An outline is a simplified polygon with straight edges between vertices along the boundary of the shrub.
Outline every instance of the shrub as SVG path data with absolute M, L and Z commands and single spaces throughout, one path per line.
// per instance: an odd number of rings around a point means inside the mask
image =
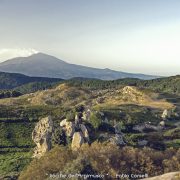
M 90 117 L 90 122 L 96 130 L 97 129 L 98 129 L 102 122 L 101 118 L 99 117 L 97 113 L 92 113 Z
M 180 170 L 180 150 L 176 151 L 176 150 L 172 148 L 168 149 L 163 152 L 155 150 L 149 148 L 145 148 L 141 149 L 130 147 L 119 148 L 118 146 L 111 144 L 99 143 L 95 142 L 90 146 L 86 144 L 82 146 L 78 151 L 73 151 L 69 148 L 60 146 L 56 147 L 46 154 L 45 156 L 38 160 L 33 160 L 26 170 L 23 171 L 18 179 L 22 180 L 26 179 L 27 180 L 34 179 L 38 180 L 45 179 L 52 173 L 58 173 L 67 174 L 72 173 L 74 174 L 79 173 L 84 174 L 88 172 L 94 174 L 109 174 L 108 177 L 106 175 L 104 179 L 112 179 L 118 174 L 142 174 L 146 173 L 150 176 L 159 175 L 165 172 L 176 171 Z

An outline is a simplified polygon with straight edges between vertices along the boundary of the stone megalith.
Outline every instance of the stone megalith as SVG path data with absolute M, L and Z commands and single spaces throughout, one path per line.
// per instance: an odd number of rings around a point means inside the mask
M 84 142 L 85 142 L 83 137 L 82 132 L 75 132 L 72 139 L 72 143 L 71 146 L 72 150 L 76 150 L 75 151 L 79 149 Z
M 80 128 L 83 136 L 85 140 L 89 142 L 89 134 L 87 129 L 85 125 L 84 124 L 80 124 Z
M 45 154 L 45 153 L 51 149 L 51 138 L 53 131 L 53 122 L 51 116 L 48 116 L 48 117 L 41 119 L 36 125 L 32 133 L 32 140 L 35 142 L 36 146 L 34 150 L 33 158 L 34 157 L 39 158 Z
M 68 137 L 72 137 L 75 131 L 75 124 L 72 122 L 67 121 L 67 119 L 65 119 L 60 122 L 60 127 L 62 127 L 63 128 L 65 132 Z

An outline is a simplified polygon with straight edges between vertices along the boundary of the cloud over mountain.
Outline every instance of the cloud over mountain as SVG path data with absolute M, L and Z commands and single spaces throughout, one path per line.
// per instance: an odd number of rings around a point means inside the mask
M 14 58 L 17 57 L 26 57 L 30 56 L 34 54 L 37 54 L 38 52 L 37 50 L 30 48 L 25 49 L 27 48 L 3 48 L 5 49 L 0 49 L 0 62 L 2 62 L 8 59 Z

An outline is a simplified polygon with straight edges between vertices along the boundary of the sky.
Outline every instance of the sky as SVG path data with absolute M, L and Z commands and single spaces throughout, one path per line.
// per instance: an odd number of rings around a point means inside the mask
M 13 57 L 30 55 L 34 53 L 40 52 L 55 56 L 70 63 L 100 68 L 108 68 L 120 71 L 168 76 L 173 75 L 180 74 L 180 0 L 0 0 L 0 62 Z

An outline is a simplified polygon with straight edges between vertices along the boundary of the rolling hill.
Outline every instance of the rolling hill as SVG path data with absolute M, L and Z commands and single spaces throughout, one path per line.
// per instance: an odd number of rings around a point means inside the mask
M 151 79 L 158 78 L 155 76 L 140 74 L 135 74 L 123 72 L 116 71 L 109 69 L 102 69 L 94 68 L 78 65 L 68 63 L 57 58 L 46 54 L 40 53 L 27 57 L 20 57 L 8 60 L 4 62 L 0 63 L 0 71 L 7 72 L 24 74 L 28 76 L 45 77 L 57 78 L 68 79 L 76 77 L 93 78 L 95 78 L 105 80 L 113 80 L 123 78 L 132 78 L 147 79 Z
M 12 89 L 17 87 L 22 86 L 26 84 L 26 85 L 30 83 L 32 84 L 33 82 L 34 86 L 37 86 L 38 83 L 41 83 L 41 85 L 47 85 L 57 82 L 61 81 L 62 79 L 55 78 L 51 78 L 35 77 L 30 77 L 22 74 L 14 73 L 0 72 L 0 87 L 1 91 L 3 89 Z M 30 84 L 28 88 L 30 89 Z

